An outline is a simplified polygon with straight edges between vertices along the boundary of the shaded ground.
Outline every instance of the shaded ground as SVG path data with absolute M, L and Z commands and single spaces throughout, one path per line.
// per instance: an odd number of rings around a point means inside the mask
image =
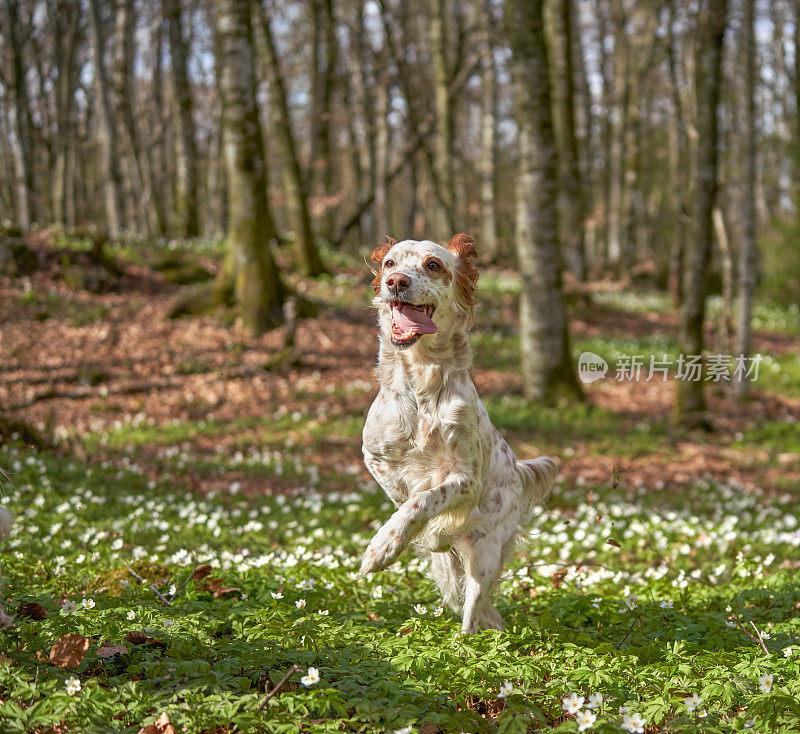
M 53 264 L 24 278 L 0 277 L 0 401 L 7 415 L 28 420 L 94 458 L 118 460 L 125 453 L 154 478 L 177 471 L 195 491 L 223 488 L 235 480 L 251 493 L 301 487 L 312 464 L 334 482 L 364 472 L 360 459 L 360 427 L 376 390 L 373 377 L 376 341 L 366 267 L 344 267 L 331 279 L 298 286 L 323 305 L 319 318 L 301 322 L 297 334 L 301 365 L 281 372 L 264 369 L 271 356 L 283 346 L 283 329 L 253 340 L 217 315 L 173 321 L 164 316 L 180 289 L 140 262 L 142 257 L 125 259 L 118 292 L 95 294 L 69 286 Z M 794 422 L 800 413 L 797 331 L 759 330 L 754 345 L 784 371 L 782 384 L 766 365 L 749 401 L 736 403 L 718 386 L 709 386 L 710 403 L 717 431 L 712 434 L 673 432 L 668 419 L 674 401 L 675 379 L 618 383 L 613 379 L 613 360 L 619 354 L 676 354 L 677 316 L 662 304 L 609 288 L 607 300 L 600 290 L 590 305 L 576 306 L 573 321 L 576 353 L 585 349 L 606 355 L 612 363 L 608 378 L 587 387 L 587 406 L 549 408 L 525 402 L 520 396 L 515 329 L 517 288 L 513 272 L 484 271 L 477 331 L 475 382 L 496 422 L 521 456 L 547 452 L 560 457 L 566 482 L 607 482 L 614 465 L 627 471 L 629 482 L 657 488 L 703 477 L 783 489 L 800 482 L 800 442 Z M 309 463 L 294 473 L 264 476 L 256 464 L 245 468 L 219 458 L 281 450 L 289 442 Z

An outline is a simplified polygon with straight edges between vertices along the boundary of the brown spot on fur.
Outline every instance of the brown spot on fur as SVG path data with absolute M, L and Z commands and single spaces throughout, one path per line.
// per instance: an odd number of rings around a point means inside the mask
M 398 242 L 391 237 L 387 237 L 387 241 L 373 250 L 370 256 L 370 261 L 378 265 L 378 269 L 374 274 L 374 278 L 371 283 L 372 288 L 377 295 L 380 291 L 382 274 L 382 262 L 388 252 Z
M 472 324 L 475 301 L 475 293 L 479 274 L 476 266 L 477 260 L 477 251 L 474 240 L 470 235 L 462 233 L 454 236 L 448 244 L 446 249 L 458 257 L 458 263 L 455 276 L 456 290 L 456 301 L 466 314 L 470 326 Z

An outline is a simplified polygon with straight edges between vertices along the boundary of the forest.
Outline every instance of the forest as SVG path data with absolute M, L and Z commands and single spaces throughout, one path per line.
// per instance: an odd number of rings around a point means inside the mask
M 0 720 L 2 731 L 300 732 L 791 732 L 800 728 L 800 525 L 800 0 L 0 0 L 0 505 L 16 518 L 0 548 Z M 514 554 L 496 592 L 507 628 L 465 636 L 429 577 L 428 561 L 409 552 L 375 575 L 358 575 L 361 554 L 393 508 L 363 464 L 361 432 L 375 394 L 378 336 L 371 284 L 382 243 L 411 239 L 445 244 L 459 232 L 475 237 L 478 275 L 471 376 L 492 421 L 519 457 L 553 456 L 561 465 L 556 487 Z

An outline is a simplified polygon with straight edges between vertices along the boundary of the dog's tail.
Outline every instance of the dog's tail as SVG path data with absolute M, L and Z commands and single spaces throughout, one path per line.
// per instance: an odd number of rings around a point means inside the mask
M 0 540 L 4 540 L 9 537 L 14 518 L 8 509 L 0 506 Z
M 523 524 L 531 519 L 536 508 L 544 503 L 549 496 L 559 471 L 558 463 L 549 457 L 539 457 L 538 459 L 518 461 L 515 466 L 523 484 L 523 502 L 527 502 L 527 507 L 523 517 Z

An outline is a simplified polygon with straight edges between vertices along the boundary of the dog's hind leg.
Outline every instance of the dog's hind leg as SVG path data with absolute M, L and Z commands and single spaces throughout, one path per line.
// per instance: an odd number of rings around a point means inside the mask
M 490 629 L 503 630 L 505 626 L 504 620 L 494 605 L 492 605 L 490 601 L 487 601 L 480 615 L 478 620 L 480 628 L 485 629 Z
M 488 621 L 498 622 L 489 610 L 493 610 L 498 615 L 491 604 L 490 598 L 501 569 L 502 559 L 502 546 L 492 539 L 484 538 L 472 538 L 459 549 L 463 561 L 465 573 L 464 580 L 464 601 L 462 623 L 462 633 L 473 633 L 477 631 L 482 617 Z M 494 623 L 490 627 L 497 628 Z
M 430 568 L 431 576 L 441 591 L 445 603 L 454 611 L 460 614 L 463 608 L 464 586 L 464 570 L 461 560 L 455 550 L 451 549 L 443 553 L 430 553 Z

